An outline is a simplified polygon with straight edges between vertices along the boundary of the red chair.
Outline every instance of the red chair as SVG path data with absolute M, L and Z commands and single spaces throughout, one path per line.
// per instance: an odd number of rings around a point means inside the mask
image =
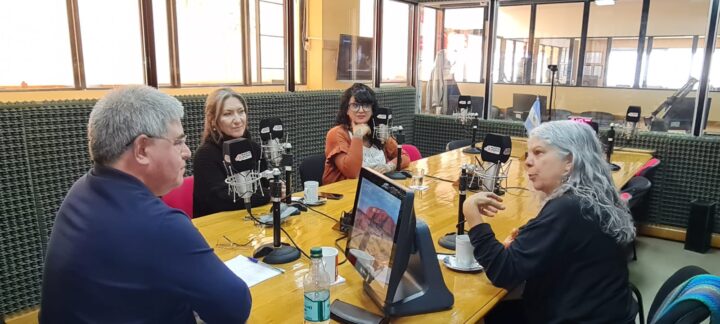
M 637 171 L 635 175 L 638 176 L 642 176 L 652 180 L 654 173 L 656 170 L 661 161 L 660 160 L 656 158 L 652 158 Z
M 186 213 L 187 217 L 191 219 L 193 218 L 193 197 L 194 177 L 190 176 L 184 178 L 182 185 L 174 189 L 170 192 L 162 197 L 162 199 L 169 207 L 179 209 Z
M 422 159 L 421 153 L 419 151 L 414 145 L 408 144 L 402 144 L 402 149 L 406 152 L 409 157 L 411 162 L 417 160 Z

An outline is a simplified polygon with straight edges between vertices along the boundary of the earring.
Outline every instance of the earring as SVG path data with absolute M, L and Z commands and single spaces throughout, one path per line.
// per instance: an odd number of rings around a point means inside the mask
M 565 176 L 564 174 L 561 180 L 561 183 L 567 183 L 569 179 L 569 174 L 565 174 Z
M 214 127 L 211 129 L 214 131 L 218 130 Z

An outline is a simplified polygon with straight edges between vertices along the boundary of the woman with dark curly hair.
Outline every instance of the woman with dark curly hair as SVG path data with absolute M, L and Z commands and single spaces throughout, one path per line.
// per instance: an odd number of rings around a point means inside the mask
M 362 83 L 355 83 L 342 94 L 340 107 L 336 120 L 336 126 L 327 132 L 325 154 L 326 158 L 322 184 L 327 184 L 346 179 L 353 179 L 358 177 L 361 167 L 368 167 L 383 173 L 395 170 L 397 162 L 397 143 L 394 139 L 390 138 L 383 144 L 373 136 L 374 130 L 372 120 L 378 107 L 374 91 Z M 404 151 L 401 160 L 402 168 L 407 167 L 410 161 L 407 155 Z

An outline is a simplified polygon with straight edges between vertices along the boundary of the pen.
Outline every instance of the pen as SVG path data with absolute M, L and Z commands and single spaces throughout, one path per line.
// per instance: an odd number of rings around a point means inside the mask
M 277 267 L 272 266 L 257 259 L 252 257 L 248 257 L 248 260 L 252 262 L 262 266 L 269 269 L 273 270 L 278 271 L 281 273 L 285 273 L 285 270 Z

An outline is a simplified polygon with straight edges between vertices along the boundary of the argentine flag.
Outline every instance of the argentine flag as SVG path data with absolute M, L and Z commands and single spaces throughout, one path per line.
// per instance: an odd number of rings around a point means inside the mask
M 540 101 L 537 97 L 531 108 L 524 124 L 528 134 L 535 128 L 540 125 L 542 121 Z

